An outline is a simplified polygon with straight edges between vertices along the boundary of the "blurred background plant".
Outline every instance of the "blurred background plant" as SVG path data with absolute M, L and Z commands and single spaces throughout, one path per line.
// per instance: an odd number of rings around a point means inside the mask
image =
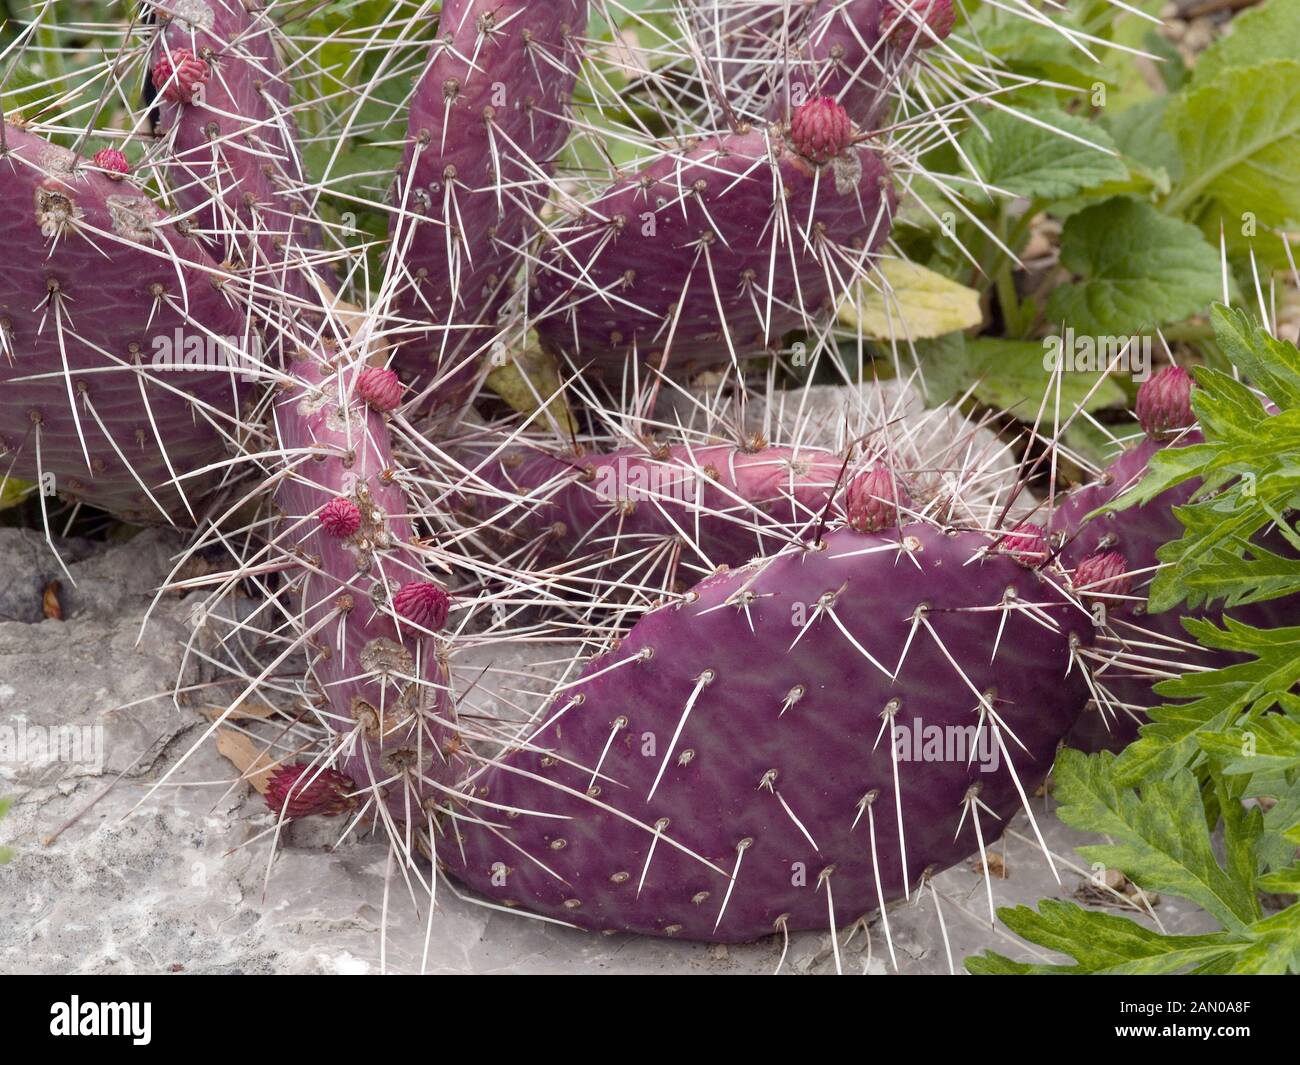
M 6 815 L 11 807 L 13 802 L 13 798 L 0 798 L 0 820 Z M 12 860 L 13 852 L 11 848 L 0 846 L 0 864 L 4 864 Z

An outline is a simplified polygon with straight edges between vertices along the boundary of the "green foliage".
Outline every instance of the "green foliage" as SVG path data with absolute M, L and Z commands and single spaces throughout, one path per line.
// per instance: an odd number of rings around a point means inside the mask
M 1244 10 L 1232 19 L 1227 34 L 1217 40 L 1199 56 L 1193 72 L 1194 84 L 1203 85 L 1218 81 L 1227 72 L 1239 67 L 1249 67 L 1271 59 L 1293 59 L 1296 52 L 1296 43 L 1300 38 L 1300 3 L 1275 1 Z
M 1222 290 L 1219 257 L 1194 226 L 1161 214 L 1153 206 L 1118 197 L 1087 209 L 1067 220 L 1062 236 L 1061 263 L 1081 280 L 1053 290 L 1046 309 L 1050 321 L 1072 327 L 1081 334 L 1119 336 L 1150 330 L 1153 326 L 1185 318 L 1203 309 Z
M 1300 221 L 1300 175 L 1293 164 L 1300 142 L 1300 61 L 1274 60 L 1254 66 L 1230 70 L 1218 81 L 1201 85 L 1173 99 L 1166 120 L 1179 146 L 1185 174 L 1167 207 L 1173 211 L 1185 211 L 1201 198 L 1217 201 L 1234 213 L 1253 212 L 1264 224 L 1282 226 Z
M 1187 898 L 1216 918 L 1222 930 L 1203 936 L 1168 936 L 1118 916 L 1091 912 L 1060 900 L 1000 911 L 1005 924 L 1023 938 L 1075 958 L 1075 965 L 1029 965 L 989 952 L 966 963 L 976 973 L 1300 973 L 1300 902 L 1266 916 L 1260 895 L 1300 895 L 1300 694 L 1300 627 L 1257 628 L 1226 618 L 1222 624 L 1185 618 L 1184 626 L 1205 647 L 1237 653 L 1241 662 L 1207 672 L 1186 674 L 1157 687 L 1169 704 L 1151 710 L 1152 722 L 1120 756 L 1063 751 L 1054 771 L 1060 818 L 1073 827 L 1105 836 L 1107 842 L 1080 848 L 1084 858 L 1121 871 L 1141 887 Z M 1264 549 L 1251 541 L 1274 523 L 1300 555 L 1300 540 L 1291 524 L 1300 501 L 1300 351 L 1271 337 L 1240 312 L 1217 306 L 1212 313 L 1217 342 L 1242 380 L 1215 370 L 1200 370 L 1193 400 L 1206 442 L 1160 452 L 1143 482 L 1116 506 L 1118 510 L 1193 478 L 1204 481 L 1195 501 L 1177 511 L 1185 534 L 1159 551 L 1165 564 L 1151 598 L 1163 606 L 1257 602 L 1300 591 L 1300 559 Z M 1244 380 L 1262 391 L 1276 410 L 1271 415 Z M 1221 834 L 1221 849 L 1212 840 L 1215 826 Z
M 13 798 L 0 798 L 0 818 L 3 818 L 8 812 L 11 807 L 13 802 Z M 0 865 L 7 863 L 12 859 L 13 855 L 12 849 L 6 847 L 0 846 Z
M 1080 335 L 1113 336 L 1155 332 L 1205 315 L 1211 302 L 1226 295 L 1220 243 L 1228 250 L 1227 296 L 1254 289 L 1254 268 L 1290 268 L 1283 232 L 1300 222 L 1300 171 L 1292 164 L 1300 148 L 1300 61 L 1294 57 L 1300 0 L 1271 0 L 1232 19 L 1229 33 L 1208 49 L 1190 72 L 1177 52 L 1146 20 L 1100 5 L 1081 5 L 1052 27 L 1012 17 L 988 4 L 974 6 L 971 35 L 1026 85 L 997 98 L 957 140 L 934 147 L 922 161 L 938 178 L 916 190 L 931 210 L 907 210 L 897 238 L 912 258 L 992 296 L 997 312 L 985 318 L 1007 340 L 1032 338 L 1070 328 Z M 1027 295 L 1002 247 L 1019 254 L 1043 218 L 1061 222 L 1060 262 L 1075 278 L 1061 287 L 1039 286 Z M 1141 76 L 1129 52 L 1140 48 L 1157 57 L 1164 90 Z M 1213 343 L 1194 325 L 1183 336 L 1211 362 L 1222 360 Z M 944 379 L 946 372 L 925 363 L 941 349 L 932 346 L 920 352 L 926 379 Z M 954 190 L 971 218 L 955 211 L 937 191 L 941 183 Z M 1060 28 L 1089 34 L 1086 51 Z M 944 229 L 933 220 L 947 211 L 957 220 Z M 973 271 L 961 248 L 972 251 L 980 266 Z M 986 386 L 1001 392 L 995 367 Z M 1025 382 L 1008 380 L 1005 388 L 1018 391 Z M 1049 383 L 1044 375 L 1036 392 L 1040 397 Z M 1155 14 L 1159 3 L 1138 5 Z
M 1063 198 L 1093 186 L 1126 178 L 1129 171 L 1119 159 L 1109 134 L 1101 127 L 1060 111 L 1028 110 L 1015 114 L 995 110 L 977 126 L 973 126 L 961 137 L 961 145 L 982 181 L 1012 195 L 1030 198 Z

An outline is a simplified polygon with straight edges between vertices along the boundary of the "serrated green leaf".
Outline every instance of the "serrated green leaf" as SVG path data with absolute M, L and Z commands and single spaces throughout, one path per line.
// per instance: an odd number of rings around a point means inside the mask
M 1079 848 L 1085 858 L 1119 869 L 1143 887 L 1176 894 L 1194 901 L 1216 917 L 1229 930 L 1240 930 L 1259 917 L 1258 904 L 1250 886 L 1233 877 L 1216 861 L 1203 817 L 1188 817 L 1187 810 L 1200 810 L 1200 790 L 1194 775 L 1184 769 L 1164 780 L 1148 780 L 1141 785 L 1140 795 L 1118 784 L 1112 772 L 1113 756 L 1106 752 L 1090 757 L 1069 749 L 1062 751 L 1054 771 L 1055 793 L 1061 804 L 1057 815 L 1069 826 L 1109 836 L 1115 842 Z M 1263 826 L 1256 823 L 1252 829 L 1256 837 Z
M 1214 199 L 1233 212 L 1251 212 L 1267 225 L 1283 226 L 1300 222 L 1300 169 L 1293 164 L 1300 147 L 1300 62 L 1287 59 L 1229 70 L 1220 80 L 1196 88 L 1176 98 L 1170 106 L 1167 119 L 1184 159 L 1184 176 L 1167 206 L 1174 213 L 1185 211 L 1199 199 Z
M 1193 72 L 1194 84 L 1201 85 L 1216 81 L 1232 68 L 1252 66 L 1269 59 L 1290 59 L 1296 56 L 1296 44 L 1300 39 L 1300 0 L 1270 0 L 1235 15 L 1225 26 L 1225 33 L 1218 37 L 1198 56 Z
M 1293 894 L 1300 895 L 1300 862 L 1287 868 L 1257 877 L 1256 886 L 1259 890 L 1281 894 Z
M 1176 180 L 1181 173 L 1182 163 L 1177 144 L 1165 124 L 1165 114 L 1171 98 L 1165 94 L 1113 113 L 1102 115 L 1101 122 L 1124 157 L 1135 160 L 1155 173 L 1163 172 L 1169 179 Z
M 1285 975 L 1300 972 L 1300 903 L 1254 924 L 1249 931 L 1246 943 L 1223 960 L 1222 965 L 1206 971 L 1231 975 Z
M 1154 975 L 1176 973 L 1221 956 L 1231 945 L 1231 939 L 1223 933 L 1193 936 L 1165 936 L 1126 918 L 1090 910 L 1059 900 L 1043 899 L 1037 912 L 1025 906 L 999 909 L 998 915 L 1011 931 L 1032 942 L 1075 958 L 1078 965 L 1022 964 L 992 952 L 966 960 L 967 969 L 977 975 L 1062 975 L 1075 974 L 1114 975 Z
M 1099 336 L 1127 336 L 1187 317 L 1207 308 L 1222 292 L 1219 255 L 1194 226 L 1162 215 L 1148 204 L 1120 198 L 1101 203 L 1069 217 L 1061 237 L 1061 263 L 1081 280 L 1056 288 L 1049 297 L 1047 316 L 1055 324 L 1073 327 L 1077 333 Z
M 863 336 L 874 339 L 903 341 L 932 338 L 978 325 L 982 320 L 979 293 L 922 266 L 899 259 L 884 259 L 878 265 L 878 277 L 859 283 L 839 307 L 839 319 L 846 326 L 860 330 Z
M 1223 731 L 1202 731 L 1196 739 L 1203 750 L 1221 760 L 1223 772 L 1230 775 L 1285 771 L 1300 768 L 1300 721 L 1280 714 L 1270 714 L 1258 718 L 1247 725 Z
M 984 183 L 1028 199 L 1061 199 L 1091 187 L 1128 178 L 1128 171 L 1118 157 L 1109 135 L 1098 125 L 1059 111 L 991 112 L 963 134 L 960 144 Z
M 1199 752 L 1199 735 L 1225 731 L 1235 726 L 1245 713 L 1261 713 L 1276 706 L 1300 679 L 1300 628 L 1269 630 L 1253 628 L 1225 616 L 1223 629 L 1201 619 L 1184 619 L 1184 627 L 1205 646 L 1247 656 L 1251 659 L 1205 673 L 1190 673 L 1158 685 L 1156 690 L 1165 698 L 1189 700 L 1181 703 L 1169 703 L 1149 709 L 1151 723 L 1142 727 L 1140 736 L 1122 752 L 1115 770 L 1116 780 L 1125 785 L 1174 773 L 1193 762 Z

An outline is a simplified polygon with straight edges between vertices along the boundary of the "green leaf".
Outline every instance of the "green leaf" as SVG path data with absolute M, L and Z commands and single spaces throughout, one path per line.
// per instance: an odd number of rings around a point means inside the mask
M 1097 125 L 1059 111 L 992 112 L 968 129 L 959 142 L 983 182 L 1024 198 L 1060 199 L 1105 182 L 1124 180 L 1129 174 L 1108 134 Z
M 1270 917 L 1255 923 L 1251 928 L 1246 942 L 1225 959 L 1223 965 L 1203 970 L 1214 974 L 1244 975 L 1285 975 L 1300 972 L 1300 905 L 1295 905 Z
M 982 321 L 979 293 L 924 267 L 898 259 L 884 259 L 878 265 L 878 277 L 859 283 L 839 307 L 839 320 L 848 327 L 860 329 L 863 336 L 876 339 L 904 341 L 937 337 L 977 325 Z
M 1300 169 L 1293 164 L 1300 147 L 1300 61 L 1274 60 L 1254 66 L 1232 69 L 1219 80 L 1177 97 L 1169 107 L 1168 122 L 1183 155 L 1184 176 L 1166 208 L 1175 213 L 1185 211 L 1199 199 L 1217 200 L 1234 213 L 1252 212 L 1265 224 L 1283 226 L 1300 222 Z
M 1013 412 L 1024 421 L 1034 419 L 1044 395 L 1049 395 L 1049 408 L 1055 408 L 1058 383 L 1060 390 L 1060 410 L 1072 413 L 1077 407 L 1092 410 L 1124 403 L 1125 395 L 1118 384 L 1100 372 L 1089 371 L 1056 373 L 1044 364 L 1049 351 L 1041 341 L 1016 341 L 982 337 L 967 343 L 970 376 L 976 382 L 974 395 L 984 404 Z M 1100 376 L 1104 378 L 1094 390 Z
M 1197 59 L 1193 72 L 1194 84 L 1201 85 L 1216 81 L 1232 68 L 1251 66 L 1270 59 L 1292 59 L 1296 53 L 1296 44 L 1300 39 L 1300 0 L 1271 0 L 1235 15 L 1226 25 L 1224 35 L 1218 37 Z
M 990 951 L 966 961 L 967 969 L 977 975 L 1049 975 L 1053 974 L 1152 975 L 1175 973 L 1222 956 L 1232 941 L 1225 933 L 1193 936 L 1167 936 L 1148 929 L 1131 920 L 1113 915 L 1084 909 L 1072 903 L 1047 898 L 1040 903 L 1038 912 L 1023 906 L 999 909 L 998 916 L 1013 932 L 1036 944 L 1075 957 L 1077 966 L 1018 963 Z
M 1204 620 L 1184 619 L 1184 626 L 1205 646 L 1250 656 L 1249 660 L 1205 673 L 1190 673 L 1158 685 L 1156 691 L 1168 698 L 1189 700 L 1150 708 L 1151 723 L 1143 727 L 1139 737 L 1122 752 L 1116 768 L 1116 779 L 1125 784 L 1175 772 L 1192 763 L 1199 752 L 1199 735 L 1229 730 L 1247 713 L 1261 713 L 1281 704 L 1293 686 L 1300 681 L 1300 628 L 1269 630 L 1252 628 L 1225 616 L 1223 630 Z
M 1050 21 L 1033 21 L 1017 13 L 1005 12 L 983 5 L 976 12 L 971 22 L 971 32 L 960 40 L 950 37 L 950 44 L 960 52 L 968 53 L 973 62 L 986 63 L 993 59 L 1000 66 L 1020 74 L 1073 85 L 1083 90 L 1097 81 L 1114 82 L 1118 76 L 1115 70 L 1097 62 L 1095 51 L 1091 56 L 1069 40 L 1063 30 L 1080 31 L 1077 20 L 1067 11 L 1054 14 Z
M 972 380 L 967 339 L 962 332 L 953 332 L 937 338 L 918 341 L 913 347 L 920 372 L 918 383 L 924 390 L 926 406 L 931 407 L 944 403 L 966 391 Z
M 1119 197 L 1070 216 L 1061 237 L 1061 263 L 1081 280 L 1055 289 L 1048 300 L 1048 320 L 1074 328 L 1078 333 L 1099 336 L 1126 336 L 1187 317 L 1205 309 L 1222 292 L 1219 255 L 1194 226 L 1163 216 L 1150 205 Z
M 1201 749 L 1219 759 L 1225 774 L 1252 774 L 1300 768 L 1300 721 L 1280 714 L 1271 714 L 1260 717 L 1248 725 L 1222 731 L 1203 731 L 1196 736 Z
M 1291 894 L 1300 895 L 1300 862 L 1287 868 L 1257 877 L 1256 886 L 1259 890 L 1281 894 Z
M 1125 158 L 1135 160 L 1153 172 L 1162 172 L 1175 181 L 1181 173 L 1182 166 L 1180 153 L 1172 135 L 1166 127 L 1165 115 L 1171 97 L 1162 95 L 1117 112 L 1102 115 L 1101 123 Z
M 1124 917 L 1084 909 L 1070 902 L 1043 899 L 1037 912 L 1023 906 L 998 912 L 1007 927 L 1027 940 L 1075 959 L 1075 965 L 1023 963 L 992 952 L 966 960 L 972 973 L 1004 975 L 1051 974 L 1288 973 L 1300 970 L 1300 904 L 1264 918 L 1255 895 L 1260 891 L 1300 892 L 1300 864 L 1293 859 L 1270 873 L 1257 875 L 1264 822 L 1259 809 L 1244 805 L 1245 779 L 1210 775 L 1210 785 L 1203 794 L 1191 772 L 1183 771 L 1166 780 L 1145 782 L 1137 793 L 1114 780 L 1115 761 L 1108 753 L 1090 757 L 1065 750 L 1055 769 L 1062 819 L 1076 827 L 1105 834 L 1114 842 L 1080 849 L 1085 858 L 1123 870 L 1138 883 L 1188 898 L 1208 908 L 1226 927 L 1220 931 L 1194 936 L 1168 936 Z M 1206 815 L 1222 817 L 1224 865 L 1215 860 Z
M 1079 848 L 1085 858 L 1119 869 L 1143 887 L 1173 893 L 1194 901 L 1231 930 L 1240 930 L 1259 917 L 1258 904 L 1250 885 L 1234 878 L 1216 861 L 1203 817 L 1188 817 L 1188 810 L 1200 810 L 1199 786 L 1192 772 L 1182 770 L 1168 779 L 1145 781 L 1138 794 L 1119 785 L 1112 774 L 1113 756 L 1106 752 L 1090 757 L 1069 749 L 1062 751 L 1054 771 L 1061 820 L 1073 827 L 1110 836 L 1115 842 Z M 1263 831 L 1257 820 L 1252 826 L 1253 838 Z

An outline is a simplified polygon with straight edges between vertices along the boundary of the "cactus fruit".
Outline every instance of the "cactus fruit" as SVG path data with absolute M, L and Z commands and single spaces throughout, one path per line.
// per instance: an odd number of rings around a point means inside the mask
M 820 97 L 806 102 L 794 111 L 790 124 L 790 138 L 795 151 L 813 163 L 821 165 L 838 156 L 848 148 L 853 138 L 853 124 L 844 107 L 830 97 Z
M 994 839 L 1048 771 L 1058 743 L 1079 713 L 1086 690 L 1072 663 L 1074 645 L 1092 638 L 1087 616 L 1036 574 L 989 550 L 990 538 L 914 524 L 888 535 L 832 531 L 817 548 L 800 548 L 706 579 L 682 600 L 644 615 L 613 653 L 592 662 L 582 680 L 561 693 L 545 727 L 473 780 L 475 794 L 508 812 L 456 820 L 435 849 L 450 871 L 494 901 L 587 928 L 730 942 L 804 928 L 843 927 Z M 909 761 L 921 731 L 973 741 L 921 765 Z
M 1136 405 L 1137 418 L 1145 433 L 1153 439 L 1159 439 L 1195 425 L 1195 417 L 1191 405 L 1191 394 L 1194 382 L 1185 368 L 1171 365 L 1163 368 L 1142 384 L 1139 390 Z
M 568 355 L 575 365 L 618 383 L 630 358 L 679 374 L 764 353 L 792 330 L 809 327 L 814 314 L 840 295 L 834 280 L 861 269 L 889 234 L 896 199 L 885 166 L 873 149 L 849 148 L 823 167 L 812 166 L 788 141 L 788 132 L 771 126 L 765 130 L 745 129 L 708 139 L 681 153 L 662 157 L 636 174 L 616 182 L 570 225 L 559 228 L 539 264 L 535 303 L 541 315 L 538 332 L 548 348 Z
M 8 470 L 41 486 L 41 499 L 52 493 L 105 508 L 136 522 L 194 522 L 202 492 L 219 481 L 227 448 L 248 436 L 239 405 L 247 377 L 258 373 L 242 356 L 247 327 L 243 313 L 231 306 L 221 289 L 221 271 L 197 244 L 181 235 L 138 187 L 126 180 L 112 180 L 69 151 L 6 122 L 0 160 L 0 206 L 9 256 L 0 278 L 0 430 Z
M 373 409 L 382 413 L 387 413 L 397 409 L 401 404 L 403 389 L 397 374 L 393 370 L 375 367 L 365 367 L 358 376 L 356 386 L 357 394 Z
M 338 538 L 349 537 L 356 533 L 361 524 L 362 518 L 360 510 L 356 503 L 344 497 L 336 497 L 324 505 L 319 512 L 319 520 L 322 527 L 328 535 Z
M 294 819 L 310 816 L 333 816 L 353 810 L 358 804 L 355 796 L 356 786 L 350 778 L 332 769 L 314 767 L 305 763 L 284 764 L 273 770 L 268 779 L 265 799 L 272 812 L 287 819 Z
M 899 476 L 884 463 L 873 463 L 868 469 L 857 475 L 850 481 L 845 498 L 845 507 L 849 526 L 860 532 L 874 532 L 898 524 L 900 507 L 907 507 L 910 500 Z
M 446 622 L 451 599 L 441 587 L 431 581 L 412 581 L 403 585 L 393 597 L 393 609 L 403 620 L 418 629 L 436 631 L 442 629 Z
M 1030 521 L 1025 521 L 1016 524 L 1010 531 L 998 540 L 995 550 L 1010 557 L 1018 564 L 1026 568 L 1032 569 L 1042 565 L 1048 560 L 1050 552 L 1046 535 L 1042 526 Z
M 1122 553 L 1113 550 L 1097 552 L 1087 556 L 1078 564 L 1072 575 L 1072 582 L 1075 590 L 1087 596 L 1121 600 L 1131 592 L 1132 585 L 1128 561 Z M 1116 609 L 1122 609 L 1123 602 L 1116 602 Z
M 92 158 L 92 164 L 105 172 L 108 177 L 115 180 L 120 176 L 129 174 L 131 169 L 126 156 L 118 149 L 107 147 L 98 151 Z
M 955 25 L 956 15 L 952 0 L 885 0 L 884 31 L 891 44 L 904 48 L 914 45 L 918 48 L 927 48 L 946 38 Z
M 392 263 L 399 276 L 395 312 L 402 320 L 397 366 L 404 376 L 428 388 L 435 409 L 455 409 L 472 393 L 483 358 L 498 337 L 496 320 L 510 293 L 511 282 L 551 188 L 551 161 L 570 132 L 566 112 L 581 58 L 574 39 L 583 35 L 587 18 L 587 0 L 444 0 L 439 36 L 410 104 L 406 150 L 394 187 L 390 230 Z
M 151 70 L 152 82 L 165 99 L 179 105 L 193 104 L 196 96 L 206 85 L 210 76 L 208 64 L 188 50 L 184 48 L 162 52 Z

